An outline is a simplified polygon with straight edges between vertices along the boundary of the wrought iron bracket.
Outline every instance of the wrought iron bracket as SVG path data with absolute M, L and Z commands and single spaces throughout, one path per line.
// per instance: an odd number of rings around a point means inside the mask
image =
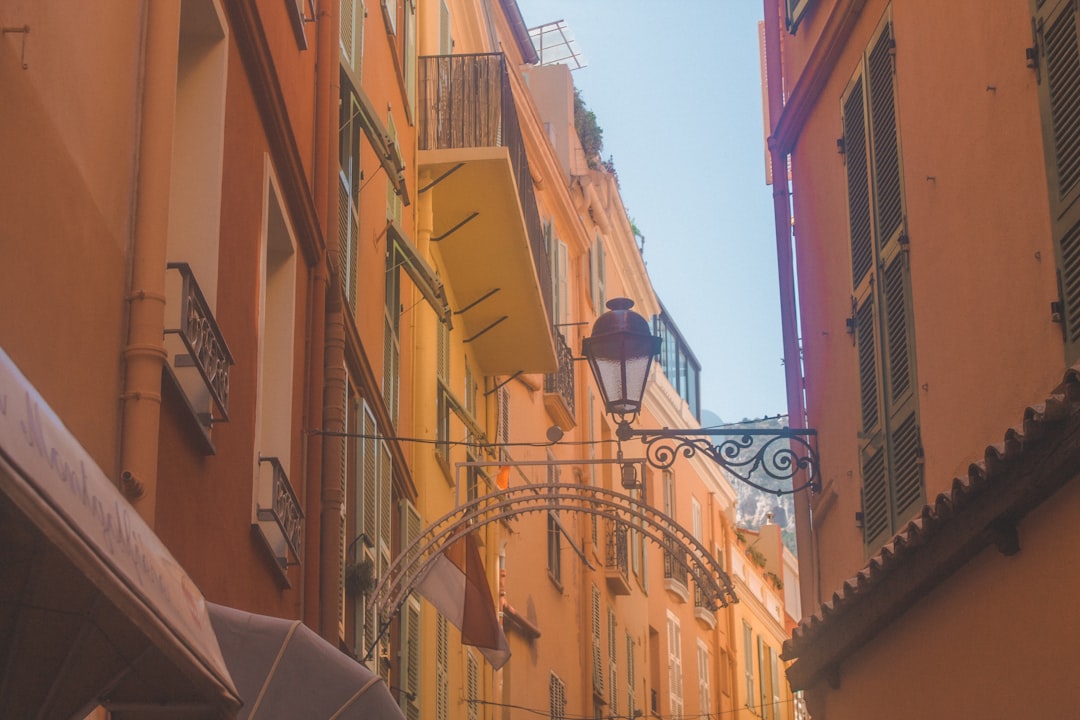
M 621 419 L 616 429 L 616 437 L 621 443 L 637 437 L 644 446 L 646 461 L 656 469 L 669 469 L 679 456 L 690 458 L 700 453 L 745 483 L 764 492 L 778 496 L 795 493 L 807 489 L 817 493 L 819 489 L 819 460 L 816 445 L 817 430 L 811 429 L 764 429 L 760 428 L 676 430 L 670 429 L 634 429 L 628 420 Z M 807 481 L 790 489 L 771 487 L 761 484 L 754 479 L 765 477 L 778 481 L 794 480 L 801 472 L 806 472 Z

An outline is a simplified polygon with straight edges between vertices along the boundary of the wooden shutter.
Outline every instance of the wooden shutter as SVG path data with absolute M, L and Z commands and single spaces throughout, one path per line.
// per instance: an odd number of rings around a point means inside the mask
M 347 65 L 351 67 L 353 63 L 354 39 L 354 10 L 355 0 L 341 0 L 340 7 L 340 24 L 339 33 L 340 45 L 342 53 Z
M 636 674 L 634 654 L 634 643 L 629 631 L 626 635 L 626 650 L 627 682 L 627 716 L 633 718 L 635 714 L 636 706 L 635 690 L 636 688 Z
M 609 683 L 609 714 L 618 715 L 618 697 L 619 693 L 618 686 L 617 661 L 617 624 L 614 610 L 609 604 L 607 612 Z
M 681 655 L 681 628 L 678 619 L 673 615 L 669 613 L 667 618 L 668 632 L 669 695 L 671 715 L 677 718 L 681 717 L 683 708 L 682 668 Z
M 380 577 L 388 565 L 392 544 L 392 481 L 393 471 L 391 455 L 388 442 L 380 441 L 379 493 L 379 530 L 381 563 L 380 570 Z
M 552 672 L 550 676 L 549 693 L 549 708 L 551 720 L 564 720 L 566 703 L 565 694 L 565 686 L 561 679 Z
M 400 681 L 403 691 L 400 695 L 400 704 L 407 720 L 420 720 L 421 668 L 421 605 L 415 597 L 409 597 L 401 614 L 401 648 L 399 652 L 399 659 L 401 675 Z
M 901 233 L 904 220 L 898 134 L 895 107 L 895 88 L 893 66 L 894 47 L 891 22 L 886 22 L 881 29 L 867 57 L 866 70 L 868 82 L 873 180 L 877 243 L 879 248 L 884 248 L 888 243 L 896 241 Z
M 754 667 L 753 643 L 752 630 L 748 623 L 744 620 L 743 625 L 743 646 L 746 705 L 750 708 L 755 708 L 755 688 L 753 667 Z
M 466 693 L 467 715 L 468 720 L 478 720 L 479 716 L 479 706 L 476 701 L 480 699 L 479 680 L 479 666 L 476 658 L 472 651 L 466 651 Z
M 594 693 L 599 697 L 603 697 L 604 687 L 604 671 L 601 650 L 600 592 L 594 584 L 591 589 L 591 619 L 592 641 L 592 672 Z
M 1063 313 L 1061 317 L 1065 344 L 1066 364 L 1072 365 L 1080 356 L 1080 202 L 1076 202 L 1080 194 L 1080 50 L 1078 46 L 1077 6 L 1070 0 L 1048 0 L 1036 4 L 1035 17 L 1040 64 L 1039 93 L 1048 181 L 1052 233 L 1054 240 Z
M 378 489 L 379 485 L 378 468 L 378 441 L 374 438 L 377 434 L 377 426 L 370 410 L 365 403 L 363 408 L 360 443 L 362 460 L 361 466 L 362 478 L 362 497 L 358 497 L 362 504 L 361 511 L 358 515 L 362 520 L 361 532 L 365 534 L 367 543 L 371 548 L 376 546 L 378 522 Z
M 860 73 L 854 80 L 842 105 L 843 118 L 845 160 L 848 188 L 849 223 L 851 240 L 853 287 L 858 288 L 866 278 L 873 262 L 868 159 L 866 145 L 863 79 Z
M 709 657 L 707 647 L 699 641 L 697 648 L 699 699 L 699 714 L 704 717 L 710 717 L 711 709 L 711 681 L 709 669 Z
M 436 669 L 435 682 L 435 720 L 448 720 L 449 716 L 449 659 L 448 620 L 439 613 L 436 618 L 436 644 L 435 665 Z

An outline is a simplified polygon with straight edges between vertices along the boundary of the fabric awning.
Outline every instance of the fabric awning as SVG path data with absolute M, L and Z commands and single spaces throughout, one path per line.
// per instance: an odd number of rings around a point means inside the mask
M 289 620 L 251 613 L 210 603 L 206 604 L 224 657 L 244 703 L 238 716 L 238 720 L 292 720 L 298 718 L 317 720 L 404 720 L 404 715 L 393 699 L 385 683 L 369 669 L 344 654 L 298 620 Z
M 0 348 L 0 656 L 11 659 L 0 676 L 0 717 L 80 717 L 99 703 L 111 709 L 115 718 L 140 718 L 152 713 L 171 712 L 170 717 L 199 718 L 230 717 L 240 702 L 220 651 L 199 589 L 8 356 Z

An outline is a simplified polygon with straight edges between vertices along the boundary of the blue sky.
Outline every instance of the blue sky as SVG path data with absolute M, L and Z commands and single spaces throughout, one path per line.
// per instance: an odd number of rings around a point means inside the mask
M 588 65 L 572 73 L 577 87 L 603 129 L 604 157 L 612 156 L 619 176 L 623 200 L 633 221 L 645 237 L 645 259 L 655 289 L 702 364 L 702 405 L 728 422 L 786 412 L 771 188 L 765 185 L 760 66 L 757 26 L 763 12 L 762 0 L 689 0 L 659 4 L 642 0 L 517 0 L 528 27 L 563 19 L 573 34 Z

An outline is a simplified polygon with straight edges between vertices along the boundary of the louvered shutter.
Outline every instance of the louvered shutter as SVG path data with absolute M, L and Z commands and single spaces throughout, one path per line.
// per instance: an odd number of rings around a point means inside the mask
M 1065 345 L 1066 364 L 1073 364 L 1080 356 L 1080 202 L 1076 202 L 1080 194 L 1080 50 L 1078 46 L 1078 24 L 1076 3 L 1069 0 L 1046 0 L 1036 10 L 1035 18 L 1041 62 L 1039 92 L 1047 170 L 1052 230 L 1054 239 L 1061 299 L 1063 306 L 1062 320 Z
M 346 600 L 345 578 L 349 544 L 347 532 L 348 528 L 349 468 L 349 448 L 355 445 L 355 440 L 343 438 L 340 457 L 340 490 L 341 496 L 339 529 L 338 608 L 339 638 L 344 641 L 346 634 Z M 343 399 L 345 414 L 343 428 L 348 432 L 353 432 L 355 427 L 354 402 L 350 396 L 348 378 L 347 374 Z
M 618 715 L 618 697 L 619 693 L 618 686 L 617 661 L 617 627 L 616 616 L 613 608 L 609 606 L 607 614 L 608 644 L 609 685 L 608 689 L 609 697 L 609 714 Z
M 891 260 L 884 273 L 885 326 L 887 338 L 887 351 L 889 395 L 888 433 L 886 439 L 890 452 L 890 465 L 889 470 L 891 495 L 892 529 L 895 533 L 923 501 L 923 487 L 921 450 L 915 405 L 915 392 L 911 375 L 913 362 L 911 337 L 907 263 L 907 253 L 899 253 Z
M 632 718 L 635 716 L 636 704 L 635 692 L 636 686 L 636 673 L 634 655 L 634 643 L 631 635 L 627 632 L 626 639 L 627 694 L 627 715 Z
M 753 655 L 753 644 L 752 629 L 748 623 L 744 620 L 743 625 L 743 652 L 744 668 L 745 690 L 745 702 L 748 707 L 755 708 L 755 695 L 753 665 L 754 660 Z
M 551 720 L 564 720 L 566 703 L 565 694 L 565 686 L 561 679 L 553 673 L 550 675 L 549 696 L 549 712 Z
M 401 612 L 401 646 L 399 657 L 401 676 L 400 683 L 404 692 L 400 694 L 400 706 L 404 712 L 406 720 L 420 720 L 421 670 L 421 607 L 419 601 L 410 596 Z
M 681 627 L 677 619 L 669 613 L 667 620 L 668 628 L 669 693 L 669 698 L 671 715 L 676 718 L 681 718 L 683 709 L 682 666 L 681 659 Z
M 466 694 L 467 716 L 468 720 L 478 720 L 479 716 L 479 706 L 476 701 L 480 699 L 479 680 L 479 666 L 476 658 L 472 651 L 467 651 L 466 656 Z
M 384 441 L 380 441 L 379 502 L 380 576 L 381 578 L 389 564 L 392 544 L 392 479 L 393 473 L 392 460 L 388 443 Z
M 353 63 L 354 42 L 353 44 L 354 32 L 354 12 L 355 0 L 341 0 L 340 7 L 340 24 L 339 33 L 341 51 L 348 66 L 352 67 Z
M 866 150 L 865 119 L 863 80 L 860 74 L 854 81 L 842 106 L 843 112 L 845 162 L 848 186 L 849 223 L 850 227 L 852 259 L 853 287 L 858 288 L 865 279 L 873 263 L 868 157 Z
M 601 629 L 600 592 L 594 584 L 591 590 L 591 619 L 592 641 L 592 672 L 594 693 L 599 697 L 603 697 L 604 687 L 604 672 L 601 647 Z
M 379 572 L 378 549 L 378 491 L 379 487 L 378 468 L 378 442 L 375 438 L 377 431 L 377 426 L 370 410 L 365 403 L 362 407 L 359 419 L 361 437 L 358 444 L 359 449 L 360 487 L 356 495 L 358 506 L 357 518 L 360 523 L 358 531 L 364 535 L 364 545 L 356 547 L 359 554 L 362 550 L 364 560 L 371 562 L 374 574 Z M 358 624 L 358 635 L 362 634 L 365 653 L 373 644 L 378 635 L 377 618 L 369 615 L 363 604 L 358 604 L 357 620 Z
M 894 49 L 891 23 L 885 23 L 873 44 L 867 58 L 867 66 L 870 119 L 874 198 L 877 240 L 879 249 L 884 249 L 888 244 L 896 241 L 902 232 L 902 225 L 904 221 L 898 135 L 895 108 L 895 88 L 893 68 L 893 55 Z
M 436 653 L 435 658 L 436 674 L 435 679 L 436 683 L 435 692 L 435 720 L 448 720 L 449 714 L 449 656 L 448 621 L 443 615 L 439 614 L 436 619 Z

